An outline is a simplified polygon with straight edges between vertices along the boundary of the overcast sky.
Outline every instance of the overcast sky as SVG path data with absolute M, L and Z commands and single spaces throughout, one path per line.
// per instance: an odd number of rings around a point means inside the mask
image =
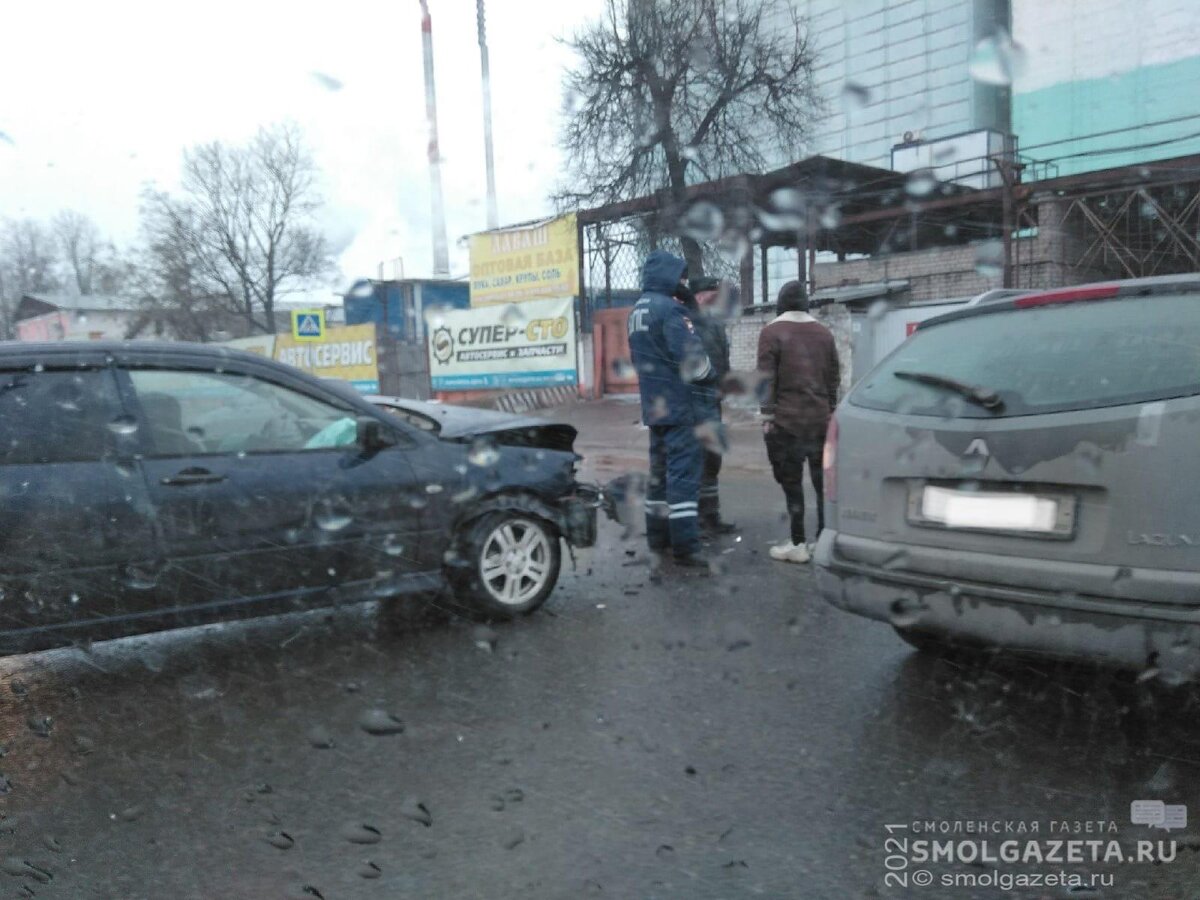
M 271 0 L 207 0 L 191 3 L 133 0 L 10 3 L 3 16 L 8 37 L 0 57 L 0 129 L 11 141 L 0 139 L 0 216 L 46 218 L 66 206 L 88 214 L 121 246 L 136 239 L 139 192 L 147 182 L 172 190 L 177 184 L 182 148 L 213 139 L 241 141 L 263 123 L 292 118 L 303 127 L 326 180 L 324 226 L 340 253 L 340 287 L 355 277 L 376 275 L 378 261 L 402 255 L 407 276 L 430 275 L 432 260 L 419 0 L 347 0 L 319 5 Z M 561 73 L 571 54 L 555 42 L 601 10 L 601 0 L 490 0 L 487 7 L 500 222 L 524 221 L 550 211 L 547 195 L 561 172 L 556 142 L 561 104 Z M 433 23 L 443 175 L 453 274 L 465 274 L 468 258 L 455 239 L 486 227 L 479 57 L 475 24 L 475 0 L 429 0 Z M 335 91 L 321 75 L 343 85 Z

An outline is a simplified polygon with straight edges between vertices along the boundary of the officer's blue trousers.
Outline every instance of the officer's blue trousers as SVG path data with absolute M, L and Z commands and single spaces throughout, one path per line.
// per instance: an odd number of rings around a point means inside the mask
M 646 528 L 648 544 L 652 550 L 664 551 L 669 547 L 677 557 L 699 552 L 698 503 L 704 449 L 696 437 L 693 425 L 666 425 L 650 427 L 650 473 L 646 496 Z

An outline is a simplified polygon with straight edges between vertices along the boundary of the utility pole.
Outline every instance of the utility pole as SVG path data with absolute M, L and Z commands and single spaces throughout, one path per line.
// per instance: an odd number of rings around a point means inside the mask
M 427 0 L 420 0 L 422 15 L 422 33 L 424 60 L 424 71 L 428 133 L 428 156 L 431 185 L 433 254 L 434 258 L 433 272 L 434 276 L 449 276 L 448 247 L 440 169 L 440 151 L 438 138 L 431 24 Z
M 498 228 L 499 224 L 494 165 L 492 127 L 489 57 L 486 39 L 484 0 L 476 0 L 477 10 L 477 29 L 480 52 L 483 102 L 485 157 L 487 189 L 487 225 L 490 230 Z

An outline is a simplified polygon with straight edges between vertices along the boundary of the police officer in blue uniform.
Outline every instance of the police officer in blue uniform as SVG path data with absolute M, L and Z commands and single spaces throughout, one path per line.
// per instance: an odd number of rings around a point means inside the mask
M 694 429 L 702 419 L 702 411 L 697 410 L 692 385 L 714 383 L 717 377 L 684 304 L 693 299 L 685 280 L 686 261 L 662 250 L 650 252 L 642 269 L 642 295 L 629 314 L 628 333 L 633 365 L 638 373 L 643 422 L 650 428 L 650 474 L 646 497 L 646 536 L 652 551 L 671 550 L 677 565 L 707 568 L 708 562 L 701 553 L 698 520 L 699 491 L 704 452 Z

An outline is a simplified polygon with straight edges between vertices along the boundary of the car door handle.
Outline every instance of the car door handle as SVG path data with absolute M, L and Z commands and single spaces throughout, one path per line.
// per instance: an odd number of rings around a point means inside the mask
M 200 467 L 188 467 L 173 475 L 163 477 L 160 483 L 166 486 L 184 486 L 216 483 L 226 481 L 226 476 Z

